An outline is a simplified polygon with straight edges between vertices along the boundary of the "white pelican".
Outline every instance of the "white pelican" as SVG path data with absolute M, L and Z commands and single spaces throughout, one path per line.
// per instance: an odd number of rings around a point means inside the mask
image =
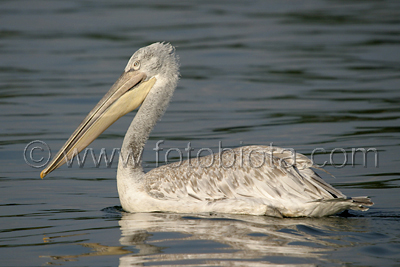
M 122 75 L 78 127 L 50 163 L 41 173 L 42 178 L 66 162 L 65 156 L 69 159 L 77 152 L 82 151 L 107 128 L 121 117 L 141 105 L 125 136 L 121 150 L 117 176 L 118 193 L 122 207 L 126 212 L 154 212 L 199 213 L 207 212 L 241 214 L 264 215 L 279 217 L 318 217 L 332 215 L 348 209 L 359 210 L 367 210 L 373 203 L 366 197 L 349 198 L 322 180 L 310 167 L 315 167 L 307 157 L 298 153 L 292 158 L 292 154 L 278 147 L 262 146 L 250 146 L 238 148 L 228 152 L 201 157 L 198 161 L 194 160 L 162 166 L 145 173 L 141 165 L 142 151 L 151 131 L 166 109 L 176 87 L 179 77 L 179 62 L 173 46 L 165 43 L 155 43 L 137 51 L 130 59 Z

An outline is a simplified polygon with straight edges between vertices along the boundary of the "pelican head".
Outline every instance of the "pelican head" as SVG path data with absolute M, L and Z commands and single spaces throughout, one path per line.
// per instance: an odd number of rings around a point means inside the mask
M 123 73 L 106 94 L 90 112 L 70 137 L 50 163 L 41 173 L 42 178 L 65 163 L 69 159 L 84 149 L 111 125 L 121 117 L 139 107 L 146 99 L 152 90 L 158 90 L 169 89 L 164 102 L 169 102 L 169 99 L 175 89 L 179 74 L 178 70 L 179 66 L 177 57 L 173 46 L 165 43 L 155 43 L 146 47 L 140 49 L 133 54 L 125 68 Z M 163 105 L 162 112 L 158 112 L 157 117 L 161 116 L 166 105 Z M 164 94 L 158 94 L 162 97 Z

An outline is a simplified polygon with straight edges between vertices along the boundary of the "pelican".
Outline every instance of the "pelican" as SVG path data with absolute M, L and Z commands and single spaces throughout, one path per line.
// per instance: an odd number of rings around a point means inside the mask
M 368 197 L 357 197 L 349 198 L 320 178 L 311 168 L 316 168 L 310 159 L 297 152 L 294 157 L 289 151 L 278 147 L 266 146 L 246 146 L 198 158 L 162 166 L 145 173 L 142 167 L 141 155 L 147 140 L 154 126 L 164 113 L 177 85 L 179 78 L 179 61 L 173 46 L 168 43 L 154 43 L 135 52 L 130 59 L 123 73 L 107 93 L 90 112 L 45 169 L 41 173 L 41 179 L 59 167 L 72 157 L 85 148 L 116 120 L 140 106 L 126 133 L 120 152 L 117 175 L 117 184 L 120 201 L 123 209 L 128 212 L 216 213 L 263 215 L 278 217 L 319 217 L 333 215 L 348 209 L 365 211 L 373 204 Z

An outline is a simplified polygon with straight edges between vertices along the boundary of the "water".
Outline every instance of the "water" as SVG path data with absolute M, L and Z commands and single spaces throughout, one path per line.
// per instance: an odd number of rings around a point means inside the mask
M 0 260 L 1 266 L 37 266 L 54 265 L 77 266 L 190 265 L 199 266 L 224 265 L 377 266 L 397 266 L 400 261 L 399 133 L 400 111 L 400 6 L 398 1 L 338 1 L 276 2 L 156 1 L 0 1 L 0 93 L 1 123 L 0 158 L 2 163 L 0 182 Z M 224 148 L 253 144 L 278 145 L 311 156 L 337 178 L 325 174 L 324 179 L 350 196 L 369 195 L 376 204 L 367 212 L 352 212 L 340 216 L 318 219 L 277 219 L 268 217 L 195 214 L 127 214 L 120 210 L 115 180 L 117 161 L 108 169 L 103 162 L 97 169 L 90 158 L 82 169 L 76 163 L 70 168 L 64 166 L 40 181 L 40 169 L 32 168 L 24 161 L 23 150 L 30 141 L 43 140 L 55 154 L 80 122 L 120 75 L 131 54 L 143 45 L 166 40 L 176 46 L 181 59 L 181 80 L 166 115 L 153 131 L 144 156 L 145 169 L 154 168 L 157 163 L 153 149 L 158 140 L 165 140 L 159 160 L 163 164 L 165 152 L 170 148 L 184 149 L 190 141 L 196 155 L 200 148 L 209 148 L 218 153 L 219 141 Z M 119 146 L 134 112 L 118 121 L 90 146 L 98 157 L 103 147 L 109 153 Z M 352 149 L 370 149 L 365 164 L 360 151 L 352 159 Z M 34 150 L 35 159 L 46 156 L 47 151 Z M 168 161 L 178 160 L 177 151 L 169 153 Z

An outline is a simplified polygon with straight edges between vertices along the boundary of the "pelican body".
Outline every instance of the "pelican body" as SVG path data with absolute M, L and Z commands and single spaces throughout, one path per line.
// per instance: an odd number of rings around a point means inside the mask
M 124 115 L 140 106 L 138 111 L 127 131 L 121 149 L 117 175 L 117 184 L 120 201 L 123 209 L 128 212 L 222 213 L 264 215 L 279 217 L 319 217 L 332 215 L 348 209 L 359 210 L 367 210 L 373 203 L 366 197 L 349 198 L 320 178 L 311 168 L 317 168 L 306 156 L 296 153 L 294 156 L 284 149 L 268 146 L 249 146 L 237 148 L 225 153 L 220 153 L 182 162 L 162 166 L 145 173 L 141 163 L 141 155 L 151 131 L 166 109 L 179 80 L 179 61 L 174 47 L 166 43 L 155 43 L 137 51 L 130 59 L 123 73 L 107 93 L 81 123 L 50 163 L 41 173 L 42 178 L 85 148 L 113 123 Z

